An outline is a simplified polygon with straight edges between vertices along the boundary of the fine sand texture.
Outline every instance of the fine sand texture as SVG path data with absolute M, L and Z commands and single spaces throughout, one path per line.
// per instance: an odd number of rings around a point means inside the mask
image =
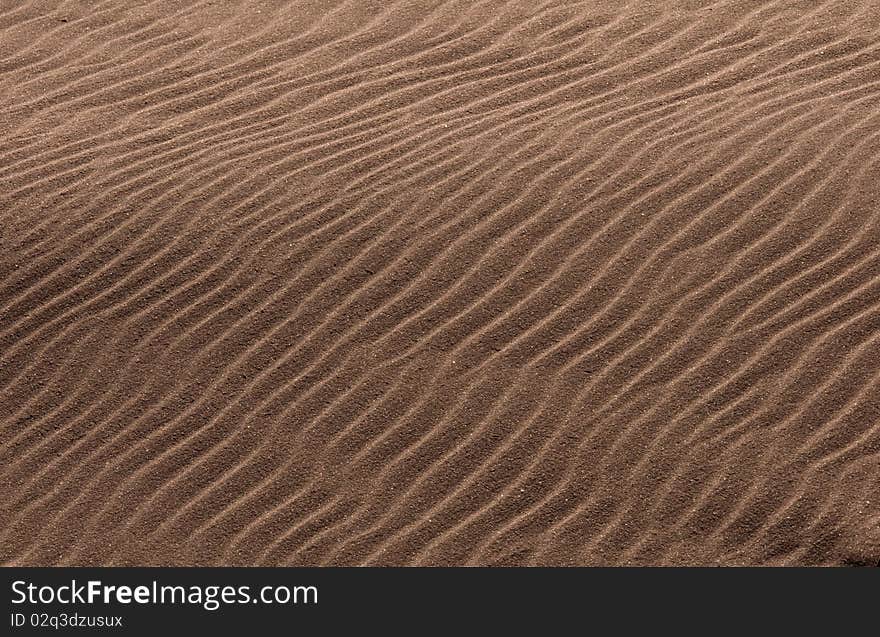
M 875 565 L 880 561 L 880 0 L 592 0 L 6 0 L 0 4 L 0 562 L 10 565 Z

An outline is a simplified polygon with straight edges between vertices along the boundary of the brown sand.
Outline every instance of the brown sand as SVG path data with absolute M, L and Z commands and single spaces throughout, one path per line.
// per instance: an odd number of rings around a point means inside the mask
M 24 0 L 0 4 L 0 558 L 6 564 L 545 564 L 876 564 L 880 558 L 880 1 L 549 1 Z

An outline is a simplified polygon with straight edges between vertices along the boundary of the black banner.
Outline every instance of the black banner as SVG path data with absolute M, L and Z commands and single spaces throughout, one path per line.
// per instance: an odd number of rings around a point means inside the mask
M 503 627 L 546 632 L 552 628 L 578 627 L 578 632 L 606 634 L 602 626 L 614 626 L 614 634 L 649 627 L 699 627 L 705 616 L 726 626 L 748 626 L 776 615 L 786 627 L 808 619 L 813 629 L 825 614 L 838 630 L 842 621 L 872 614 L 880 577 L 878 569 L 625 569 L 267 568 L 2 568 L 5 636 L 38 632 L 89 634 L 175 634 L 190 630 L 266 634 L 292 634 L 307 629 L 330 635 L 342 630 L 394 628 L 401 632 L 415 633 L 462 629 L 469 633 L 478 623 L 498 629 Z

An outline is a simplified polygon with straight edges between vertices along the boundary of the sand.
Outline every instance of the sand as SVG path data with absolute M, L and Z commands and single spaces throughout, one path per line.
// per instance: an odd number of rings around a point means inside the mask
M 880 1 L 356 1 L 24 0 L 0 5 L 0 561 L 12 565 L 533 565 L 880 564 Z

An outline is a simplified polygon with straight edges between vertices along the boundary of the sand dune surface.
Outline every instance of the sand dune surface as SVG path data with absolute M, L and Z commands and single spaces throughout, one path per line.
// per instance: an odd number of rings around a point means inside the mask
M 877 565 L 880 561 L 880 2 L 871 1 L 267 0 L 26 0 L 0 2 L 0 561 L 12 565 Z

